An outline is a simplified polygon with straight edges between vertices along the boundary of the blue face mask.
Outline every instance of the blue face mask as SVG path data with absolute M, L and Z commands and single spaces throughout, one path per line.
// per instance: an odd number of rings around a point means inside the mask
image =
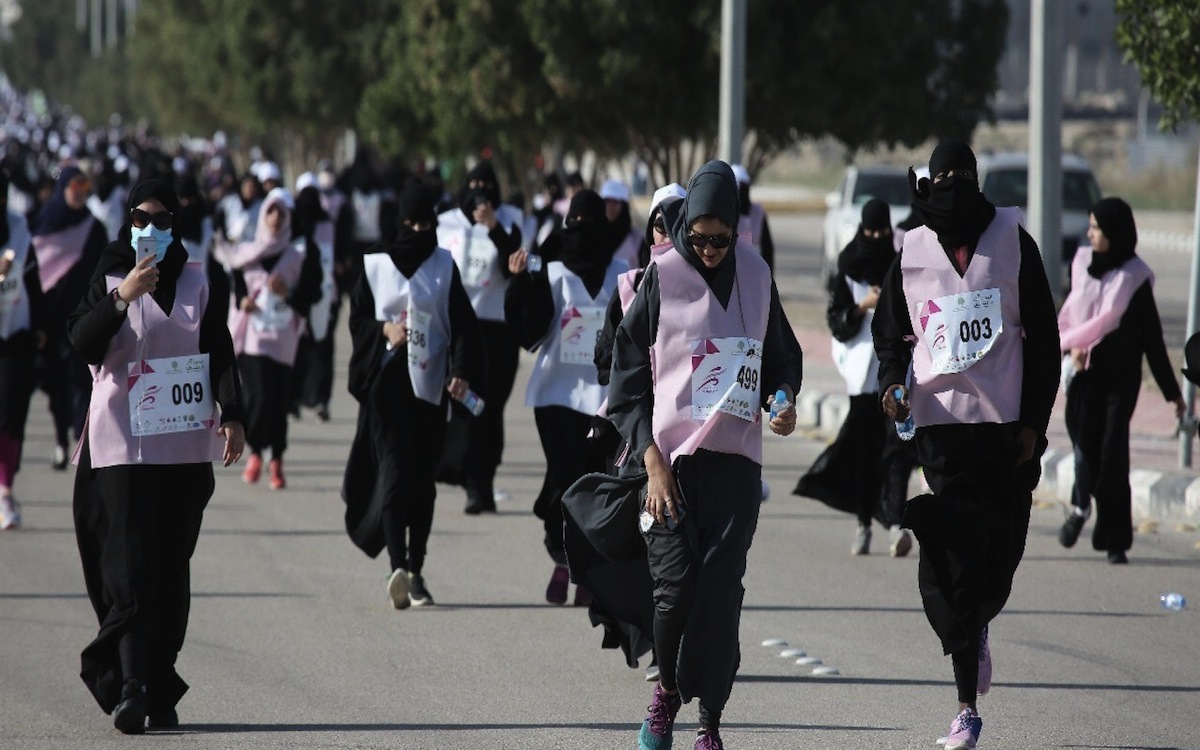
M 139 237 L 152 237 L 155 242 L 155 263 L 161 263 L 173 238 L 170 229 L 161 230 L 148 223 L 144 228 L 131 227 L 131 246 L 136 252 Z

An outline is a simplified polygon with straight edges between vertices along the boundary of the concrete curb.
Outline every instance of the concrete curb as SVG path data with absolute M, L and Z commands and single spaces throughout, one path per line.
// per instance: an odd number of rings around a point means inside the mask
M 1195 524 L 1200 523 L 1200 479 L 1194 473 L 1133 469 L 1130 473 L 1133 515 L 1136 519 L 1144 518 L 1165 522 Z M 849 403 L 846 394 L 807 390 L 803 390 L 797 402 L 798 425 L 813 428 L 831 437 L 836 434 L 845 418 Z M 1039 499 L 1069 504 L 1074 480 L 1074 465 L 1071 450 L 1051 446 L 1042 457 L 1042 479 L 1035 493 Z

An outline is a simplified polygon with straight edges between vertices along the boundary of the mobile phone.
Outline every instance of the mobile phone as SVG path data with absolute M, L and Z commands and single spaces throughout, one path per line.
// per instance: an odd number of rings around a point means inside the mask
M 151 257 L 156 257 L 156 240 L 152 237 L 138 237 L 136 245 L 136 257 L 135 262 L 139 263 L 148 256 Z

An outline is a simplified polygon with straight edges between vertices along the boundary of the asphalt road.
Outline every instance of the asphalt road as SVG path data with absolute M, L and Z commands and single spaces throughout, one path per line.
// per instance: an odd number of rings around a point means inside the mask
M 344 535 L 339 487 L 356 412 L 340 377 L 330 424 L 318 424 L 310 413 L 292 425 L 287 491 L 242 485 L 236 470 L 221 470 L 192 567 L 193 597 L 190 633 L 178 667 L 192 688 L 179 707 L 182 727 L 136 739 L 118 734 L 79 681 L 79 652 L 97 629 L 83 589 L 70 512 L 71 476 L 49 470 L 51 439 L 44 398 L 36 398 L 17 493 L 23 504 L 26 528 L 0 534 L 0 748 L 631 748 L 652 688 L 613 651 L 603 651 L 583 609 L 545 605 L 542 595 L 551 570 L 531 508 L 544 469 L 532 417 L 520 396 L 532 359 L 526 356 L 508 413 L 509 443 L 497 485 L 512 494 L 496 516 L 465 517 L 461 490 L 442 486 L 425 575 L 438 607 L 395 612 L 385 594 L 387 563 L 364 557 Z M 854 519 L 787 492 L 823 445 L 801 435 L 765 439 L 766 477 L 774 491 L 762 511 L 745 583 L 741 670 L 724 717 L 723 737 L 731 748 L 932 748 L 957 710 L 949 662 L 924 619 L 916 587 L 916 556 L 891 560 L 880 529 L 869 557 L 850 557 Z M 1200 619 L 1200 553 L 1190 535 L 1169 530 L 1138 537 L 1129 567 L 1109 567 L 1102 556 L 1063 551 L 1054 539 L 1061 513 L 1038 507 L 1008 609 L 992 624 L 995 688 L 980 701 L 983 748 L 1200 748 Z M 782 243 L 779 284 L 794 315 L 824 302 L 813 272 L 819 263 L 813 217 L 777 217 L 772 224 Z M 841 672 L 822 678 L 760 643 L 778 637 Z M 1194 609 L 1176 613 L 1159 608 L 1158 595 L 1171 589 L 1189 596 Z M 694 703 L 681 711 L 676 747 L 689 748 L 697 711 Z M 349 354 L 343 330 L 340 360 Z

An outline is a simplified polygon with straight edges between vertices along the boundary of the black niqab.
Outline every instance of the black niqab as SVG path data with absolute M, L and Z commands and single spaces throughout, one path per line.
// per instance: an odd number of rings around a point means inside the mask
M 889 232 L 878 238 L 867 237 L 864 233 L 864 229 L 877 230 L 890 229 L 890 210 L 887 203 L 879 199 L 873 199 L 863 206 L 862 219 L 855 237 L 838 256 L 837 265 L 838 273 L 860 282 L 875 286 L 881 285 L 885 274 L 896 256 L 892 234 Z
M 960 176 L 946 177 L 935 184 L 930 178 L 917 179 L 914 170 L 909 168 L 909 182 L 913 197 L 913 209 L 923 223 L 936 233 L 940 244 L 949 249 L 974 245 L 995 216 L 995 208 L 980 192 L 977 179 Z M 977 163 L 974 155 L 967 143 L 954 139 L 947 139 L 936 147 L 929 161 L 930 176 L 936 176 L 951 170 L 962 170 L 977 174 Z
M 1131 207 L 1122 198 L 1110 197 L 1097 202 L 1090 210 L 1090 214 L 1095 218 L 1097 225 L 1108 241 L 1108 251 L 1104 253 L 1093 253 L 1092 261 L 1088 268 L 1089 275 L 1098 279 L 1113 269 L 1118 268 L 1136 255 L 1137 231 Z
M 407 278 L 411 278 L 425 261 L 431 256 L 437 245 L 435 201 L 435 194 L 417 179 L 408 183 L 398 197 L 397 224 L 397 234 L 393 241 L 386 246 L 386 250 L 398 270 Z M 407 225 L 406 221 L 430 224 L 429 228 L 418 231 Z
M 314 186 L 310 185 L 299 191 L 295 199 L 295 208 L 293 214 L 293 232 L 296 237 L 303 236 L 310 237 L 318 223 L 331 219 L 321 204 L 320 191 Z
M 500 198 L 498 178 L 490 162 L 481 162 L 468 172 L 458 198 L 459 205 L 462 211 L 470 221 L 474 223 L 473 212 L 481 200 L 486 200 L 494 210 L 500 207 Z M 472 181 L 482 182 L 484 186 L 474 188 L 470 187 Z
M 615 248 L 611 244 L 604 200 L 592 190 L 579 190 L 571 200 L 564 227 L 560 232 L 561 252 L 558 258 L 570 271 L 581 278 L 593 298 L 601 288 Z

